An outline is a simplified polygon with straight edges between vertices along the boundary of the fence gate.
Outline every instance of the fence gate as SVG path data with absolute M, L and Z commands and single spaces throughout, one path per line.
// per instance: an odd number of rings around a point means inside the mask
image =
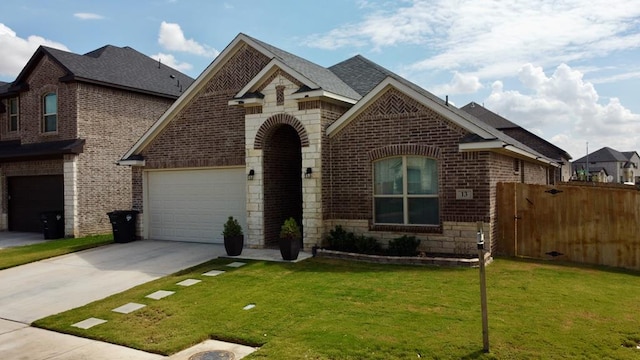
M 498 183 L 497 188 L 497 252 L 501 254 L 542 259 L 558 259 L 575 262 L 613 266 L 640 270 L 640 192 L 633 186 L 622 186 L 608 187 L 591 184 L 579 185 L 536 185 L 517 183 Z

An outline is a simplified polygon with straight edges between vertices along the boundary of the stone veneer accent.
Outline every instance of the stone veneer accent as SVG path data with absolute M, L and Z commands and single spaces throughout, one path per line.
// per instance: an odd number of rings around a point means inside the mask
M 245 148 L 246 158 L 245 162 L 248 169 L 253 169 L 256 174 L 253 180 L 248 182 L 247 203 L 247 235 L 245 240 L 250 246 L 259 247 L 264 245 L 265 212 L 263 198 L 264 181 L 263 170 L 263 142 L 265 135 L 273 126 L 285 124 L 293 127 L 299 135 L 301 142 L 302 164 L 299 175 L 303 176 L 303 169 L 312 168 L 313 173 L 311 178 L 302 178 L 303 215 L 302 219 L 304 248 L 309 248 L 320 241 L 323 232 L 322 213 L 322 194 L 321 187 L 322 181 L 321 142 L 323 131 L 321 124 L 321 111 L 317 108 L 306 110 L 299 110 L 297 101 L 287 99 L 287 97 L 299 89 L 298 85 L 290 81 L 289 77 L 279 74 L 271 79 L 270 83 L 263 85 L 262 90 L 264 100 L 261 114 L 246 114 L 245 119 Z M 277 93 L 283 86 L 285 100 L 282 105 L 278 105 Z

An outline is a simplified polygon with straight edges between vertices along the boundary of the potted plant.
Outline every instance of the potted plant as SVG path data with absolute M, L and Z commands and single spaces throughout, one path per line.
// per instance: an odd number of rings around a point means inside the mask
M 230 215 L 224 226 L 223 230 L 224 244 L 226 252 L 228 256 L 237 256 L 241 254 L 243 248 L 244 242 L 244 238 L 242 228 L 237 220 Z
M 293 217 L 289 217 L 291 218 L 286 219 L 281 228 L 280 235 L 279 246 L 282 257 L 285 260 L 297 260 L 300 249 L 300 244 L 301 234 L 300 229 L 297 223 Z

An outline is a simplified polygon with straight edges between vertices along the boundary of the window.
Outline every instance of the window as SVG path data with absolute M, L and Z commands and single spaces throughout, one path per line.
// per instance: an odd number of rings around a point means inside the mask
M 49 93 L 44 96 L 43 101 L 43 132 L 57 132 L 57 96 L 55 93 Z
M 439 225 L 438 176 L 437 163 L 434 159 L 418 156 L 403 156 L 379 160 L 374 163 L 374 222 L 378 224 L 432 225 Z
M 12 132 L 18 131 L 19 121 L 19 107 L 18 98 L 10 98 L 9 101 L 9 118 L 8 129 L 11 133 Z

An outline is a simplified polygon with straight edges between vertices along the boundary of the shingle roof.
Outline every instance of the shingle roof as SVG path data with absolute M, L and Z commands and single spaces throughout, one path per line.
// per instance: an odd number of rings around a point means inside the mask
M 390 77 L 405 85 L 450 111 L 479 127 L 493 136 L 497 139 L 532 153 L 543 158 L 548 158 L 546 156 L 484 122 L 465 111 L 461 110 L 445 101 L 419 86 L 383 67 L 371 61 L 360 55 L 358 55 L 328 68 L 333 72 L 341 77 L 344 82 L 351 86 L 363 96 L 364 96 L 372 90 L 386 78 Z M 479 136 L 471 136 L 463 139 L 462 141 L 473 142 L 478 142 Z
M 565 159 L 568 160 L 572 157 L 564 150 L 536 135 L 530 132 L 513 122 L 497 114 L 474 102 L 471 102 L 460 109 L 472 115 L 487 124 L 499 130 L 542 153 L 547 156 L 559 160 Z M 546 144 L 541 147 L 540 143 Z
M 0 160 L 8 161 L 29 160 L 41 158 L 46 158 L 54 156 L 60 156 L 64 154 L 78 154 L 83 152 L 83 148 L 85 143 L 85 139 L 71 139 L 58 141 L 25 144 L 21 144 L 19 140 L 11 141 L 6 141 L 0 142 Z
M 330 67 L 329 70 L 338 76 L 347 84 L 362 96 L 367 94 L 388 76 L 392 75 L 392 73 L 360 55 L 357 55 L 351 58 Z
M 608 147 L 604 147 L 596 151 L 588 154 L 588 159 L 589 163 L 596 162 L 625 162 L 629 159 L 622 153 L 618 151 Z M 585 163 L 587 160 L 587 154 L 581 158 L 574 161 L 574 163 Z
M 356 100 L 360 99 L 362 96 L 348 85 L 339 77 L 328 69 L 307 60 L 251 37 L 245 34 L 249 38 L 262 46 L 285 64 L 311 80 L 315 83 L 319 85 L 321 89 Z
M 13 84 L 13 87 L 19 87 L 21 82 L 36 64 L 40 56 L 47 54 L 60 64 L 67 73 L 61 80 L 66 81 L 83 81 L 161 96 L 177 98 L 194 80 L 188 76 L 145 55 L 129 47 L 119 47 L 108 45 L 82 55 L 76 54 L 61 50 L 43 46 L 39 48 Z
M 474 102 L 472 102 L 460 108 L 463 110 L 481 120 L 491 126 L 497 129 L 514 128 L 519 128 L 520 126 L 497 114 Z

